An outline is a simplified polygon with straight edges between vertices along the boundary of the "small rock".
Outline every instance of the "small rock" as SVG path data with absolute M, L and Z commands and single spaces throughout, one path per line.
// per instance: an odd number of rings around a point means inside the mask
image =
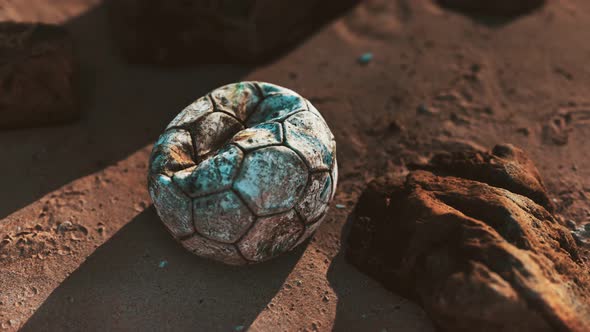
M 434 115 L 438 113 L 439 111 L 436 109 L 428 106 L 424 104 L 420 104 L 417 108 L 417 113 L 421 115 Z
M 65 221 L 61 223 L 57 226 L 57 231 L 62 233 L 72 229 L 73 225 L 70 221 Z
M 519 127 L 521 128 L 517 128 L 516 131 L 518 133 L 528 137 L 530 134 L 530 130 L 528 128 L 524 127 Z
M 357 60 L 359 64 L 363 65 L 367 65 L 369 63 L 373 60 L 373 54 L 369 52 L 362 54 Z

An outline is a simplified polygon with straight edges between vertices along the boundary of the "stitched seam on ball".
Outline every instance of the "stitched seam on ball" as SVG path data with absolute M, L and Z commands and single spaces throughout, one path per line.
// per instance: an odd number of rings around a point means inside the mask
M 304 195 L 306 192 L 308 188 L 308 186 L 311 186 L 312 182 L 312 177 L 310 172 L 308 170 L 306 178 L 306 182 L 304 186 L 302 191 L 299 193 L 299 197 L 297 197 L 296 202 L 293 207 L 293 208 L 297 214 L 298 213 L 297 208 L 298 204 L 304 199 Z
M 218 149 L 214 151 L 212 151 L 207 155 L 215 154 L 221 149 L 230 144 L 232 138 L 238 133 L 248 127 L 246 126 L 246 122 L 243 122 L 235 116 L 228 112 L 220 109 L 218 107 L 210 93 L 206 95 L 209 99 L 211 103 L 213 108 L 213 112 L 217 112 L 225 114 L 229 116 L 233 119 L 237 121 L 242 127 L 242 129 L 235 133 L 225 141 L 223 145 Z M 196 144 L 197 143 L 193 142 L 195 151 L 195 156 L 196 154 Z
M 255 114 L 258 109 L 260 105 L 267 97 L 268 96 L 264 96 L 262 89 L 259 85 L 258 82 L 252 82 L 259 95 L 259 100 L 254 107 L 250 114 L 249 113 L 245 119 L 244 118 L 244 123 L 247 124 L 253 114 Z M 246 128 L 250 128 L 248 127 L 245 125 Z
M 293 209 L 299 222 L 302 224 L 303 228 L 293 245 L 289 250 L 293 249 L 297 245 L 304 235 L 306 233 L 307 227 L 304 220 L 301 215 L 297 210 L 295 207 Z
M 232 189 L 233 192 L 234 190 L 234 193 L 254 216 L 255 216 L 255 218 L 251 224 L 234 242 L 235 245 L 238 250 L 241 253 L 238 246 L 237 245 L 250 231 L 258 221 L 261 218 L 256 214 L 254 213 L 246 203 L 241 196 L 237 191 Z M 249 260 L 244 257 L 247 261 L 251 261 Z
M 241 251 L 238 244 L 239 240 L 232 244 L 236 250 L 236 251 L 241 258 L 245 260 L 247 264 L 254 263 L 256 263 L 256 261 L 253 261 L 245 257 L 245 256 Z
M 273 121 L 279 123 L 283 123 L 293 116 L 300 113 L 308 111 L 305 109 L 299 109 L 291 113 L 286 115 L 285 117 L 277 119 L 268 122 L 272 122 Z
M 241 203 L 245 205 L 249 211 L 253 215 L 257 218 L 260 217 L 259 215 L 255 213 L 253 209 L 249 206 L 245 200 L 241 195 L 239 191 L 233 188 L 233 182 L 230 190 L 240 199 Z M 234 181 L 235 183 L 235 180 Z
M 286 134 L 285 136 L 285 137 L 283 145 L 284 146 L 295 153 L 301 160 L 306 167 L 308 175 L 310 173 L 313 169 L 307 160 L 301 153 L 290 146 L 288 141 L 287 141 Z M 284 123 L 282 123 L 283 130 L 285 133 L 285 135 L 287 131 Z
M 247 128 L 245 124 L 246 123 L 244 123 L 234 115 L 224 110 L 217 110 L 214 112 L 223 113 L 231 117 L 243 126 L 242 131 L 245 128 Z

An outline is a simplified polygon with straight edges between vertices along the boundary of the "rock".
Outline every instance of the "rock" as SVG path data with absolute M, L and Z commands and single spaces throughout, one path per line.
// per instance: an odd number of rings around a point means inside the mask
M 434 156 L 426 166 L 411 165 L 413 169 L 422 169 L 432 171 L 447 176 L 455 176 L 486 183 L 496 187 L 503 188 L 515 193 L 528 197 L 549 211 L 553 211 L 554 207 L 546 192 L 544 184 L 538 171 L 530 158 L 520 149 L 508 144 L 496 146 L 491 152 L 473 150 L 457 151 L 449 153 L 441 153 Z
M 417 114 L 422 115 L 428 115 L 430 116 L 435 115 L 439 113 L 439 110 L 433 107 L 428 106 L 425 104 L 419 104 L 416 110 Z
M 68 122 L 79 118 L 79 111 L 74 82 L 77 71 L 77 65 L 74 55 L 72 41 L 66 29 L 55 25 L 0 22 L 0 128 L 12 128 L 31 127 Z
M 388 288 L 420 303 L 437 326 L 445 331 L 585 331 L 590 324 L 590 270 L 569 230 L 560 224 L 557 218 L 535 201 L 547 196 L 534 166 L 522 151 L 503 144 L 487 154 L 464 153 L 462 163 L 459 154 L 435 156 L 429 164 L 429 170 L 414 170 L 404 178 L 379 178 L 370 183 L 360 198 L 353 214 L 353 223 L 348 240 L 347 259 L 360 270 L 375 278 Z M 488 170 L 493 176 L 483 176 Z
M 524 14 L 533 10 L 541 6 L 545 3 L 545 0 L 497 0 L 493 1 L 485 0 L 437 0 L 444 7 L 450 8 L 461 11 L 492 16 L 515 16 Z
M 356 0 L 333 1 L 307 0 L 294 2 L 285 0 L 251 0 L 229 1 L 207 0 L 186 1 L 182 0 L 152 0 L 148 1 L 128 0 L 109 0 L 107 4 L 113 36 L 120 49 L 129 62 L 168 65 L 197 64 L 203 62 L 223 62 L 229 60 L 250 63 L 257 63 L 267 59 L 282 49 L 291 47 L 331 18 L 352 5 Z

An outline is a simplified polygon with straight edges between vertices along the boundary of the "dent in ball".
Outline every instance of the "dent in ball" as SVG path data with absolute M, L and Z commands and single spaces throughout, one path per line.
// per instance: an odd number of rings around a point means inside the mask
M 197 166 L 189 168 L 176 172 L 173 177 L 174 182 L 190 197 L 198 197 L 230 189 L 241 165 L 243 157 L 243 153 L 237 146 L 229 145 L 219 151 L 219 153 L 204 160 Z

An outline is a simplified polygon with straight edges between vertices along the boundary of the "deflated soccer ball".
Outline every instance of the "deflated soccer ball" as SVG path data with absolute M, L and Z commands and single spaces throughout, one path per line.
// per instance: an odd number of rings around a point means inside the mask
M 320 224 L 335 193 L 337 178 L 336 145 L 334 137 L 322 116 L 310 102 L 293 91 L 276 85 L 260 82 L 242 82 L 223 86 L 196 100 L 175 117 L 155 144 L 151 153 L 148 181 L 149 192 L 160 217 L 167 229 L 184 247 L 197 255 L 234 265 L 240 265 L 267 260 L 292 249 L 311 235 Z

